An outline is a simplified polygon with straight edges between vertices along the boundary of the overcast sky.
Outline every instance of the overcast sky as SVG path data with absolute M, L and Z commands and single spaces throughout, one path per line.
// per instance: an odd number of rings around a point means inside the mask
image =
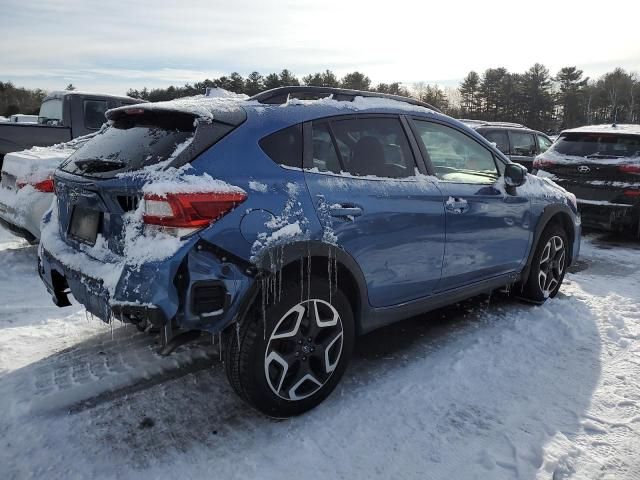
M 471 70 L 482 72 L 485 68 L 503 66 L 512 71 L 522 72 L 536 62 L 544 63 L 554 74 L 561 66 L 576 65 L 588 75 L 597 76 L 617 66 L 640 72 L 640 0 L 578 0 L 494 1 L 488 0 L 435 2 L 398 0 L 381 2 L 340 0 L 293 1 L 247 0 L 204 1 L 116 0 L 86 1 L 74 0 L 0 0 L 0 81 L 9 80 L 20 86 L 60 89 L 71 83 L 80 89 L 124 94 L 128 88 L 156 87 L 197 81 L 236 71 L 245 76 L 254 69 L 264 74 L 288 68 L 299 76 L 329 68 L 340 75 L 356 69 L 368 74 L 374 83 L 397 81 L 409 83 L 420 81 L 454 86 Z

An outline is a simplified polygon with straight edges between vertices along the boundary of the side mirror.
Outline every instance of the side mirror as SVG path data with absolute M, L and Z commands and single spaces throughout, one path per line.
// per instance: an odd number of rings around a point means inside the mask
M 518 187 L 522 185 L 526 182 L 527 176 L 527 168 L 519 164 L 511 163 L 506 166 L 504 174 L 505 183 L 507 187 Z

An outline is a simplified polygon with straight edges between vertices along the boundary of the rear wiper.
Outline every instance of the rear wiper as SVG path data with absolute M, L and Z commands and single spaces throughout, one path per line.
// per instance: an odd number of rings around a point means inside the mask
M 78 160 L 74 162 L 75 166 L 84 173 L 104 172 L 121 169 L 126 166 L 126 162 L 111 160 L 106 160 L 88 159 L 86 160 Z

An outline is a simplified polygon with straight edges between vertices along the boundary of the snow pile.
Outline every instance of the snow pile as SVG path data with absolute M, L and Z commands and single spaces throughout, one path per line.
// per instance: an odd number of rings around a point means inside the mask
M 191 96 L 167 101 L 124 106 L 109 110 L 106 113 L 107 118 L 111 118 L 114 113 L 128 110 L 134 108 L 140 108 L 149 111 L 154 111 L 158 110 L 192 114 L 200 121 L 209 122 L 213 121 L 216 112 L 234 112 L 240 110 L 246 101 L 243 97 L 237 96 L 208 97 L 204 95 Z
M 303 106 L 327 106 L 339 109 L 344 109 L 356 111 L 375 109 L 396 109 L 413 112 L 432 113 L 436 113 L 435 111 L 428 108 L 412 104 L 398 100 L 381 97 L 368 97 L 356 96 L 353 101 L 339 101 L 331 96 L 313 100 L 303 100 L 295 98 L 289 98 L 287 102 L 283 103 L 279 107 L 285 107 L 298 105 Z
M 204 173 L 196 175 L 187 173 L 193 168 L 188 164 L 179 168 L 172 167 L 162 171 L 152 172 L 154 171 L 137 172 L 138 175 L 144 175 L 146 182 L 141 191 L 145 194 L 164 196 L 168 193 L 194 193 L 205 192 L 228 193 L 247 193 L 239 187 L 231 185 L 221 180 L 211 177 L 208 173 Z
M 99 234 L 93 246 L 81 244 L 80 251 L 73 248 L 64 241 L 60 235 L 57 198 L 55 198 L 50 211 L 45 214 L 45 218 L 41 224 L 40 250 L 44 249 L 53 255 L 57 260 L 70 269 L 84 274 L 96 280 L 101 280 L 105 289 L 113 296 L 124 266 L 121 262 L 116 262 L 114 254 L 109 250 L 103 237 Z
M 249 182 L 249 188 L 254 191 L 261 193 L 267 193 L 269 187 L 265 184 L 257 181 L 251 180 Z
M 219 87 L 212 87 L 206 89 L 205 96 L 209 98 L 229 98 L 243 100 L 250 98 L 248 95 L 235 93 Z
M 275 216 L 264 224 L 268 231 L 260 233 L 254 242 L 251 250 L 252 256 L 251 260 L 255 262 L 258 261 L 261 251 L 268 247 L 289 243 L 296 240 L 301 240 L 308 237 L 307 229 L 308 221 L 304 215 L 301 202 L 298 199 L 300 187 L 293 183 L 287 183 L 286 188 L 288 197 L 282 211 L 279 215 Z

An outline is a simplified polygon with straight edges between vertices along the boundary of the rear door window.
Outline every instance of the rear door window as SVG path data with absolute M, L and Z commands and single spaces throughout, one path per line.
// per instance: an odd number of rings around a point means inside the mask
M 269 135 L 263 138 L 259 141 L 259 145 L 266 154 L 275 162 L 283 166 L 302 168 L 302 163 L 303 159 L 302 155 L 303 149 L 302 130 L 301 125 L 294 125 Z
M 511 131 L 509 132 L 511 144 L 511 155 L 520 156 L 532 156 L 536 155 L 536 144 L 533 134 L 524 132 Z
M 416 129 L 419 138 L 423 143 L 435 172 L 436 176 L 440 179 L 448 182 L 465 183 L 492 184 L 500 177 L 492 152 L 479 143 L 466 135 L 452 128 L 437 123 L 415 120 Z
M 89 100 L 84 100 L 83 104 L 84 110 L 84 121 L 86 129 L 97 130 L 106 122 L 105 112 L 107 111 L 107 101 Z
M 494 130 L 492 131 L 487 131 L 482 134 L 488 141 L 495 144 L 497 149 L 506 155 L 509 155 L 509 141 L 507 131 L 503 130 Z
M 316 157 L 320 163 L 324 161 L 327 170 L 335 171 L 334 154 L 340 165 L 341 170 L 357 176 L 371 176 L 389 178 L 404 178 L 414 176 L 416 167 L 415 160 L 403 127 L 399 118 L 359 118 L 331 121 L 329 132 L 326 122 L 314 123 L 313 131 L 314 145 L 314 165 L 320 168 L 320 164 L 316 164 Z
M 336 150 L 334 140 L 332 137 L 328 122 L 314 122 L 312 132 L 313 153 L 312 158 L 312 168 L 316 168 L 321 172 L 329 172 L 338 173 L 343 170 Z

